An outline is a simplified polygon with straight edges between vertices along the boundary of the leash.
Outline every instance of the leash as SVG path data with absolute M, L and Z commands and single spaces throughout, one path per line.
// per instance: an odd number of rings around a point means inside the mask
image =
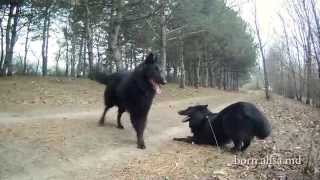
M 216 144 L 216 146 L 220 149 L 218 150 L 222 151 L 221 147 L 219 145 L 215 134 L 213 129 L 212 125 L 208 116 L 206 116 L 207 119 L 212 133 L 214 138 L 214 140 Z

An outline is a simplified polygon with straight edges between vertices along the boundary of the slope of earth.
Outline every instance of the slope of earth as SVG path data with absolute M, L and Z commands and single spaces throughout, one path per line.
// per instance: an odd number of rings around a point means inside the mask
M 164 145 L 171 142 L 172 137 L 185 135 L 189 132 L 180 122 L 177 111 L 191 104 L 206 103 L 213 107 L 222 106 L 248 96 L 240 93 L 226 92 L 203 88 L 197 90 L 189 88 L 182 90 L 175 85 L 170 85 L 163 87 L 163 94 L 155 99 L 155 103 L 150 112 L 148 125 L 145 133 L 147 150 L 136 150 L 136 142 L 135 133 L 126 114 L 123 118 L 125 130 L 115 129 L 115 110 L 108 113 L 106 126 L 102 127 L 96 126 L 103 107 L 103 96 L 104 86 L 88 80 L 73 80 L 56 78 L 20 77 L 0 79 L 1 104 L 0 119 L 0 179 L 105 179 L 111 176 L 113 167 L 125 165 L 127 161 L 135 157 L 140 157 L 159 150 Z
M 209 146 L 202 146 L 171 141 L 167 144 L 158 152 L 146 156 L 142 158 L 138 157 L 130 161 L 127 166 L 114 169 L 113 177 L 117 179 L 200 179 L 208 179 L 217 180 L 228 179 L 235 180 L 242 179 L 247 180 L 266 179 L 293 180 L 312 179 L 316 180 L 320 178 L 319 174 L 320 160 L 319 152 L 320 150 L 320 114 L 319 109 L 315 109 L 292 100 L 287 99 L 274 95 L 272 100 L 266 101 L 261 93 L 257 93 L 247 100 L 257 105 L 267 116 L 272 123 L 273 131 L 271 136 L 265 140 L 258 140 L 250 146 L 245 153 L 235 154 Z
M 310 179 L 310 175 L 319 173 L 320 110 L 274 95 L 272 101 L 265 101 L 261 92 L 237 93 L 204 88 L 197 89 L 187 88 L 183 90 L 179 89 L 177 85 L 170 84 L 163 87 L 163 93 L 155 98 L 155 102 L 151 109 L 145 136 L 147 150 L 136 150 L 136 139 L 127 114 L 123 115 L 124 130 L 115 129 L 115 109 L 108 113 L 106 126 L 102 127 L 96 125 L 103 108 L 103 92 L 105 87 L 93 81 L 82 79 L 75 80 L 50 77 L 46 78 L 34 77 L 15 77 L 11 78 L 0 79 L 0 179 L 42 179 L 141 179 L 253 179 Z M 181 123 L 181 119 L 176 112 L 190 105 L 197 104 L 208 104 L 211 110 L 216 111 L 220 110 L 229 104 L 240 100 L 246 100 L 254 103 L 264 112 L 272 123 L 273 129 L 272 136 L 264 140 L 256 140 L 245 153 L 234 155 L 225 150 L 221 151 L 211 146 L 201 146 L 172 141 L 172 137 L 182 137 L 190 135 L 187 125 Z M 261 160 L 270 158 L 274 161 L 265 163 L 248 161 L 254 159 Z M 279 162 L 275 160 L 290 160 L 285 162 Z

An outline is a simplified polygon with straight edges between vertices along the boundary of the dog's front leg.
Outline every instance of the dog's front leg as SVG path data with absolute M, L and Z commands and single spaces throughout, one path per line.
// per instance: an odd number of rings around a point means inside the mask
M 136 116 L 131 114 L 131 121 L 134 128 L 136 132 L 137 136 L 137 148 L 141 149 L 145 149 L 146 147 L 145 145 L 143 136 L 146 123 L 146 117 L 142 117 Z

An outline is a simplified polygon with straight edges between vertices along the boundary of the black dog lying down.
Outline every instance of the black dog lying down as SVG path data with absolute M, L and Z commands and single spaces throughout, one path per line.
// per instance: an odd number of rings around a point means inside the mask
M 189 122 L 189 126 L 193 135 L 186 138 L 174 138 L 174 140 L 188 142 L 188 143 L 216 145 L 216 141 L 213 134 L 214 133 L 216 137 L 218 145 L 222 146 L 228 143 L 232 140 L 234 144 L 233 151 L 244 151 L 250 144 L 254 136 L 260 139 L 263 139 L 269 136 L 271 132 L 271 127 L 269 122 L 266 118 L 253 104 L 246 102 L 238 102 L 227 107 L 218 113 L 213 113 L 208 110 L 207 105 L 200 105 L 188 107 L 187 109 L 179 111 L 178 114 L 185 116 L 187 116 L 182 122 Z M 211 127 L 213 131 L 212 133 Z

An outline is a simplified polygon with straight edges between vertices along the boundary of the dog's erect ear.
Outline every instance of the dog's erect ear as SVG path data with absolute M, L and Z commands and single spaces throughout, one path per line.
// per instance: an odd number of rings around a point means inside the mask
M 202 110 L 207 109 L 208 109 L 208 105 L 199 105 L 198 107 Z
M 152 64 L 156 62 L 156 58 L 155 60 L 154 57 L 153 53 L 150 53 L 147 57 L 145 61 L 146 64 Z

